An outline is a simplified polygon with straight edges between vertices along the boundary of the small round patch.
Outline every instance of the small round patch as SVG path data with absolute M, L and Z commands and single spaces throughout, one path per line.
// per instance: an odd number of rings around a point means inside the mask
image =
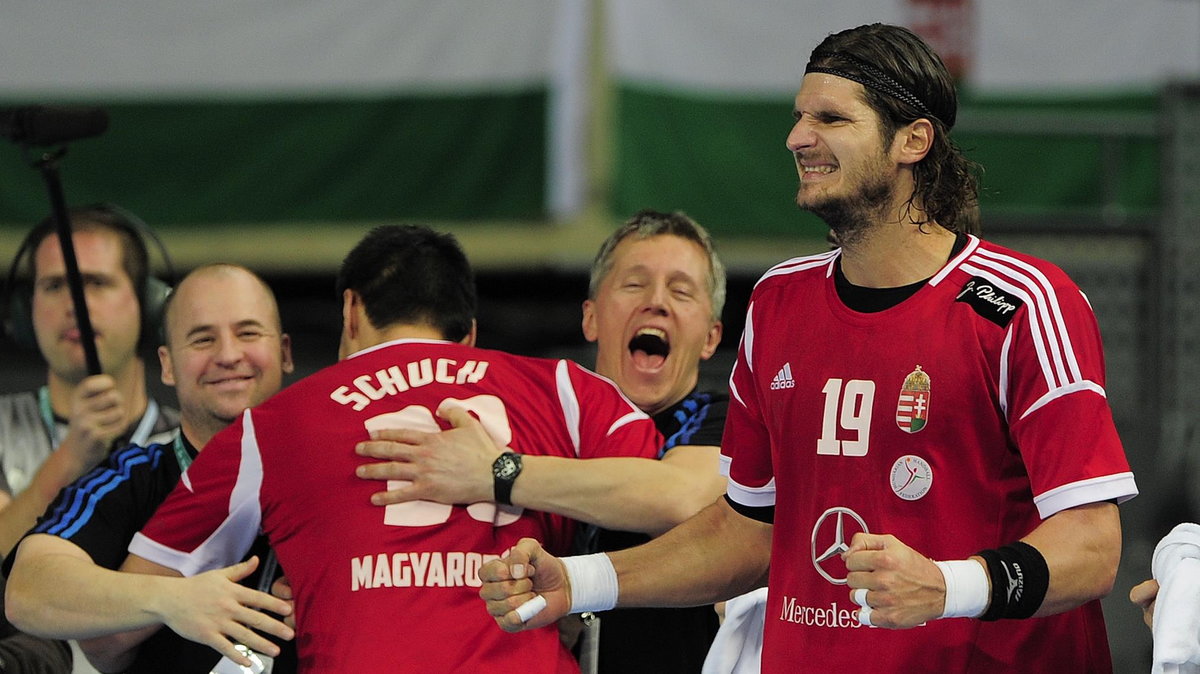
M 932 471 L 929 463 L 922 458 L 914 455 L 906 455 L 897 459 L 891 468 L 890 479 L 890 485 L 894 493 L 899 497 L 905 500 L 911 501 L 920 499 L 928 492 L 932 484 Z

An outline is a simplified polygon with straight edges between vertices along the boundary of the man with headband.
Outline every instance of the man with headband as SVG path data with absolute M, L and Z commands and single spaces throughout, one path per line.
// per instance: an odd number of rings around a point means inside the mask
M 1112 668 L 1099 601 L 1112 588 L 1122 544 L 1117 504 L 1137 493 L 1104 393 L 1104 363 L 1096 321 L 1079 288 L 1049 263 L 980 240 L 964 231 L 978 194 L 975 168 L 947 138 L 958 107 L 953 83 L 938 55 L 906 28 L 875 24 L 832 34 L 814 50 L 794 105 L 795 123 L 787 139 L 801 180 L 796 203 L 827 221 L 841 247 L 828 253 L 789 260 L 768 271 L 754 289 L 734 371 L 721 459 L 729 477 L 726 497 L 646 546 L 604 555 L 555 559 L 530 539 L 484 570 L 481 594 L 500 626 L 510 632 L 537 627 L 563 614 L 617 606 L 686 605 L 725 599 L 769 580 L 762 671 L 839 671 L 856 663 L 871 672 L 1108 672 Z M 537 595 L 547 608 L 526 621 L 514 610 Z

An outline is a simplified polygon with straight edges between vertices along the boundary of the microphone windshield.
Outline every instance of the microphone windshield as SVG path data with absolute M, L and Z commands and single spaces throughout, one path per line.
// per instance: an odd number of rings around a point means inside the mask
M 98 107 L 68 107 L 34 105 L 0 110 L 0 136 L 20 145 L 35 146 L 53 145 L 101 135 L 108 129 L 108 116 L 106 111 Z

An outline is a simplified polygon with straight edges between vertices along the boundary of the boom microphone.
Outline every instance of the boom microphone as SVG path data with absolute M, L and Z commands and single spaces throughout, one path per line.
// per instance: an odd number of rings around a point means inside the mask
M 108 126 L 108 114 L 100 107 L 67 107 L 32 105 L 21 107 L 0 109 L 0 136 L 16 144 L 28 146 L 48 146 L 98 136 L 104 133 Z

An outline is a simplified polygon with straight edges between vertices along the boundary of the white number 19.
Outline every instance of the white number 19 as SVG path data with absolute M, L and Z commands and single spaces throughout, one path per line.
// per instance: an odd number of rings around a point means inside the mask
M 817 441 L 817 453 L 823 455 L 865 456 L 868 451 L 871 417 L 875 385 L 871 380 L 848 380 L 843 388 L 843 380 L 839 378 L 830 378 L 822 390 L 824 401 L 821 436 Z M 853 439 L 838 440 L 838 428 L 856 432 L 857 436 Z

